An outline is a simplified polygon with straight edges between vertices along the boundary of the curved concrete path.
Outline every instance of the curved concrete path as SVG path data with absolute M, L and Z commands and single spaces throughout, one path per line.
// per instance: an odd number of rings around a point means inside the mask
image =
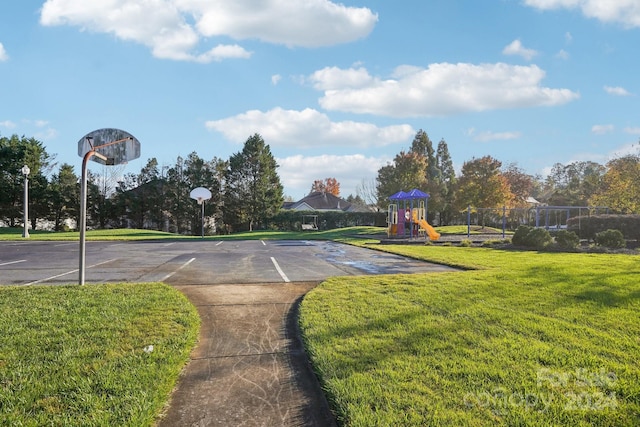
M 318 283 L 276 283 L 274 284 L 232 285 L 174 286 L 186 295 L 197 308 L 202 321 L 199 343 L 173 395 L 166 416 L 159 422 L 160 427 L 192 426 L 334 426 L 335 422 L 315 376 L 309 365 L 297 332 L 297 308 L 304 295 Z

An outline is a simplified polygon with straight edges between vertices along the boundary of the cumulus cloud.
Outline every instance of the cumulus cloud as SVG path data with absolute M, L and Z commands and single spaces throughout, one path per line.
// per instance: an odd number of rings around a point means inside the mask
M 341 195 L 345 197 L 351 194 L 355 195 L 357 186 L 361 184 L 364 180 L 368 181 L 376 178 L 378 170 L 390 162 L 391 158 L 379 157 L 370 157 L 360 154 L 352 155 L 326 155 L 305 157 L 301 155 L 297 155 L 284 158 L 275 158 L 279 166 L 278 173 L 287 193 L 298 199 L 309 193 L 313 180 L 329 177 L 335 177 L 340 184 Z
M 592 130 L 591 128 L 592 133 L 596 134 L 601 135 L 613 132 L 614 130 L 614 126 L 609 124 L 607 125 L 596 125 L 592 126 Z
M 519 39 L 516 39 L 508 45 L 503 49 L 502 53 L 506 55 L 516 55 L 520 56 L 529 61 L 536 56 L 538 52 L 532 49 L 526 48 L 524 47 Z
M 231 58 L 248 58 L 252 53 L 237 44 L 220 44 L 202 53 L 196 53 L 204 38 L 217 36 L 230 37 L 237 40 L 254 39 L 290 46 L 315 47 L 350 42 L 368 35 L 377 21 L 377 15 L 367 8 L 348 7 L 326 0 L 290 0 L 286 2 L 275 0 L 256 2 L 252 0 L 229 1 L 225 0 L 116 0 L 93 2 L 82 0 L 47 0 L 41 10 L 40 23 L 45 26 L 64 25 L 78 26 L 85 30 L 112 34 L 121 39 L 133 41 L 148 46 L 158 58 L 206 63 Z
M 562 9 L 578 9 L 587 17 L 597 19 L 604 22 L 614 22 L 623 24 L 626 27 L 640 27 L 640 2 L 632 0 L 525 0 L 525 4 L 532 7 L 543 10 Z
M 276 74 L 271 77 L 271 81 L 273 85 L 276 85 L 281 81 L 282 77 L 281 75 L 277 74 Z
M 399 125 L 380 127 L 370 123 L 350 121 L 332 122 L 328 116 L 314 109 L 305 109 L 301 111 L 276 108 L 266 112 L 255 110 L 220 120 L 207 121 L 205 125 L 208 129 L 220 132 L 228 139 L 239 144 L 246 141 L 247 136 L 254 133 L 258 133 L 273 147 L 285 147 L 308 148 L 327 146 L 378 147 L 406 141 L 411 139 L 416 132 L 410 125 Z
M 517 139 L 521 137 L 521 132 L 495 132 L 489 131 L 477 132 L 473 127 L 467 131 L 467 133 L 474 141 L 483 142 L 487 142 L 497 140 L 510 140 Z
M 604 90 L 609 94 L 611 95 L 622 96 L 629 96 L 632 94 L 625 89 L 626 88 L 618 87 L 604 86 Z
M 557 58 L 564 60 L 568 60 L 570 56 L 568 52 L 563 49 L 561 49 L 556 55 Z
M 9 57 L 2 43 L 0 43 L 0 62 L 5 61 L 6 61 L 10 58 Z
M 416 117 L 445 116 L 468 112 L 561 105 L 579 98 L 579 94 L 568 89 L 552 89 L 540 85 L 546 73 L 537 66 L 515 66 L 502 63 L 477 65 L 466 63 L 435 63 L 426 68 L 405 65 L 397 68 L 389 79 L 371 76 L 365 68 L 351 69 L 327 68 L 314 72 L 308 79 L 316 89 L 325 91 L 319 102 L 323 108 L 330 110 L 372 114 L 395 117 Z

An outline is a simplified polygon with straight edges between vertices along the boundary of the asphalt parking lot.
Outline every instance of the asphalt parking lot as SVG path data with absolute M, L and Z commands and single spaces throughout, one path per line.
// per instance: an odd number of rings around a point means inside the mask
M 86 242 L 86 283 L 163 281 L 182 291 L 197 308 L 202 322 L 199 341 L 175 389 L 168 407 L 159 423 L 159 427 L 188 426 L 335 426 L 335 421 L 304 350 L 297 325 L 297 308 L 304 295 L 325 279 L 332 276 L 442 272 L 455 271 L 448 267 L 421 262 L 394 255 L 327 241 L 231 241 L 194 240 L 190 241 L 106 242 Z M 0 242 L 0 284 L 26 287 L 38 285 L 78 284 L 79 242 L 52 242 L 20 241 L 16 242 Z
M 155 241 L 133 242 L 86 242 L 86 283 L 121 282 L 141 282 L 160 281 L 177 285 L 199 285 L 298 282 L 320 281 L 332 276 L 452 271 L 447 267 L 425 263 L 394 255 L 327 241 L 232 241 L 193 240 L 172 242 Z M 79 247 L 78 242 L 54 242 L 21 241 L 0 243 L 0 284 L 21 285 L 78 283 Z

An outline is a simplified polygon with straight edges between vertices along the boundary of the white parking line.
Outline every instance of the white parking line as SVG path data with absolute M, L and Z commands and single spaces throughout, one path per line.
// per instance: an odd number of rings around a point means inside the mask
M 0 263 L 0 266 L 4 266 L 14 264 L 25 262 L 28 260 L 18 260 L 16 261 L 7 262 L 3 263 Z
M 188 261 L 182 265 L 177 269 L 174 272 L 170 273 L 161 279 L 160 281 L 163 282 L 167 280 L 173 276 L 175 274 L 187 266 L 195 260 L 197 258 L 193 257 L 195 258 L 192 258 Z
M 271 257 L 271 260 L 275 267 L 278 272 L 284 281 L 285 282 L 290 282 L 289 278 L 286 275 L 280 267 L 274 257 Z
M 222 244 L 224 242 L 222 241 L 218 242 L 215 246 L 218 246 Z
M 261 241 L 262 245 L 266 246 L 266 244 L 262 239 Z
M 79 271 L 79 269 L 75 269 L 71 271 L 70 271 L 57 275 L 31 282 L 27 283 L 21 286 L 30 286 L 36 284 L 41 283 L 61 277 L 67 275 L 75 273 Z M 91 268 L 99 266 L 116 260 L 114 259 L 109 259 L 111 260 L 104 261 L 87 267 L 87 268 Z

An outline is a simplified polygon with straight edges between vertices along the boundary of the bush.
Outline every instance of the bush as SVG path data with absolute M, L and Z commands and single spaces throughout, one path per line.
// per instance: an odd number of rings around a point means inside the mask
M 564 249 L 574 249 L 578 247 L 580 240 L 578 236 L 575 232 L 571 231 L 563 230 L 559 230 L 555 237 L 556 242 L 558 246 Z
M 535 228 L 527 226 L 519 226 L 512 239 L 512 244 L 519 246 L 531 247 L 540 249 L 551 243 L 553 239 L 547 230 L 542 228 Z
M 459 245 L 461 247 L 471 247 L 472 245 L 472 241 L 468 239 L 462 239 Z
M 533 229 L 533 227 L 522 225 L 517 228 L 512 238 L 512 243 L 513 245 L 522 246 L 526 246 L 525 242 L 527 234 Z
M 614 249 L 626 247 L 626 242 L 622 233 L 618 230 L 610 229 L 595 234 L 595 241 L 596 245 Z
M 640 240 L 640 215 L 594 215 L 590 216 L 582 216 L 570 218 L 567 222 L 568 230 L 578 233 L 581 238 L 590 239 L 594 240 L 596 233 L 612 229 L 618 229 L 627 239 L 634 240 Z
M 527 234 L 526 239 L 526 246 L 538 248 L 543 248 L 549 244 L 554 240 L 546 229 L 542 228 L 534 228 Z

